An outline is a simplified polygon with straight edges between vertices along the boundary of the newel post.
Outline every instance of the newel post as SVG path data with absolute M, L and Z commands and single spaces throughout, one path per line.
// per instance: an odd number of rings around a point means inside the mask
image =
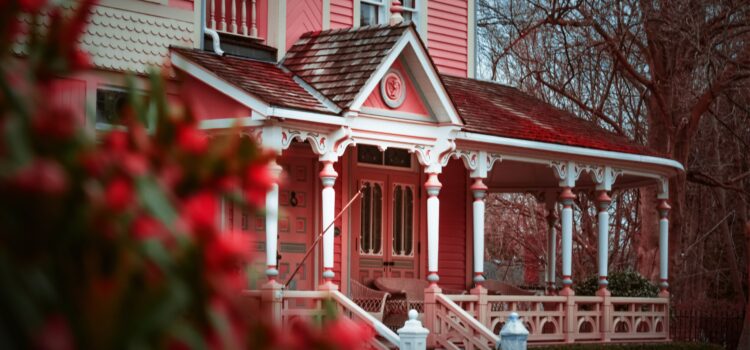
M 283 286 L 275 280 L 270 280 L 261 287 L 261 315 L 267 319 L 271 325 L 279 329 L 282 325 L 283 290 Z
M 509 317 L 506 323 L 502 328 L 500 332 L 500 342 L 497 347 L 498 349 L 505 350 L 527 350 L 527 343 L 529 332 L 525 327 L 519 318 L 519 316 L 516 312 L 512 312 Z
M 424 316 L 425 326 L 430 332 L 427 338 L 427 343 L 428 347 L 433 348 L 436 346 L 436 340 L 435 338 L 436 334 L 440 332 L 439 326 L 439 322 L 437 318 L 437 295 L 442 293 L 441 289 L 435 284 L 431 284 L 425 289 L 424 304 Z
M 418 319 L 418 312 L 412 308 L 408 314 L 409 320 L 406 321 L 403 327 L 397 330 L 400 338 L 399 350 L 425 350 L 427 347 L 427 338 L 430 332 L 427 328 L 422 327 L 422 323 Z

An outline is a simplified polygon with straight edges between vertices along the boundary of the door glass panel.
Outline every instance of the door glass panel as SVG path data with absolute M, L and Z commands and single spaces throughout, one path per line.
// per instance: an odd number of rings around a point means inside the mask
M 371 228 L 371 190 L 371 185 L 368 183 L 364 183 L 362 193 L 361 211 L 360 246 L 361 252 L 365 253 L 369 253 L 370 251 L 372 235 Z
M 373 184 L 372 223 L 372 234 L 373 238 L 372 253 L 375 254 L 380 254 L 382 245 L 382 208 L 383 200 L 382 189 L 380 185 L 376 183 Z
M 407 185 L 404 198 L 404 230 L 403 228 L 404 236 L 404 255 L 412 255 L 413 235 L 413 207 L 414 203 L 413 196 L 413 192 L 411 187 Z
M 402 247 L 403 237 L 403 197 L 402 188 L 399 184 L 394 187 L 393 200 L 393 234 L 392 245 L 393 253 L 397 255 L 401 255 L 403 251 Z

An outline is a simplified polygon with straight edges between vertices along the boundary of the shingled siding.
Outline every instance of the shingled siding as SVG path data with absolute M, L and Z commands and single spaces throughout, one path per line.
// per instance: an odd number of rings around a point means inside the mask
M 467 76 L 468 35 L 467 31 L 468 25 L 468 0 L 429 0 L 428 5 L 428 43 L 430 54 L 440 72 L 463 77 Z
M 446 289 L 465 290 L 466 259 L 466 197 L 467 185 L 466 178 L 467 172 L 461 161 L 452 160 L 439 177 L 442 187 L 439 197 L 440 201 L 439 242 L 439 269 L 440 285 Z
M 353 26 L 353 0 L 330 0 L 330 29 L 349 28 Z

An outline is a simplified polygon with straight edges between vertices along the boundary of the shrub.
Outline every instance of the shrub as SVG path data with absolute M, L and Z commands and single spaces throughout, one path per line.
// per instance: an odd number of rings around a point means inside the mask
M 633 271 L 612 272 L 608 277 L 608 288 L 613 296 L 620 297 L 656 297 L 658 293 L 658 287 L 649 281 L 637 272 Z M 598 288 L 598 276 L 593 276 L 574 286 L 576 295 L 589 296 L 594 296 Z

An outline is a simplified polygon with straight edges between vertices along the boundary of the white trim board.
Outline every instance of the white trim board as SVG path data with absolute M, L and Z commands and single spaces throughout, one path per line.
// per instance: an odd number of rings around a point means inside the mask
M 481 134 L 462 131 L 457 134 L 457 140 L 463 140 L 517 148 L 545 152 L 551 152 L 561 154 L 567 154 L 582 157 L 590 157 L 604 159 L 609 159 L 623 162 L 634 163 L 640 163 L 655 166 L 668 168 L 674 172 L 684 171 L 682 164 L 674 160 L 670 159 L 652 156 L 634 154 L 612 151 L 607 151 L 575 146 L 571 146 L 549 143 Z

